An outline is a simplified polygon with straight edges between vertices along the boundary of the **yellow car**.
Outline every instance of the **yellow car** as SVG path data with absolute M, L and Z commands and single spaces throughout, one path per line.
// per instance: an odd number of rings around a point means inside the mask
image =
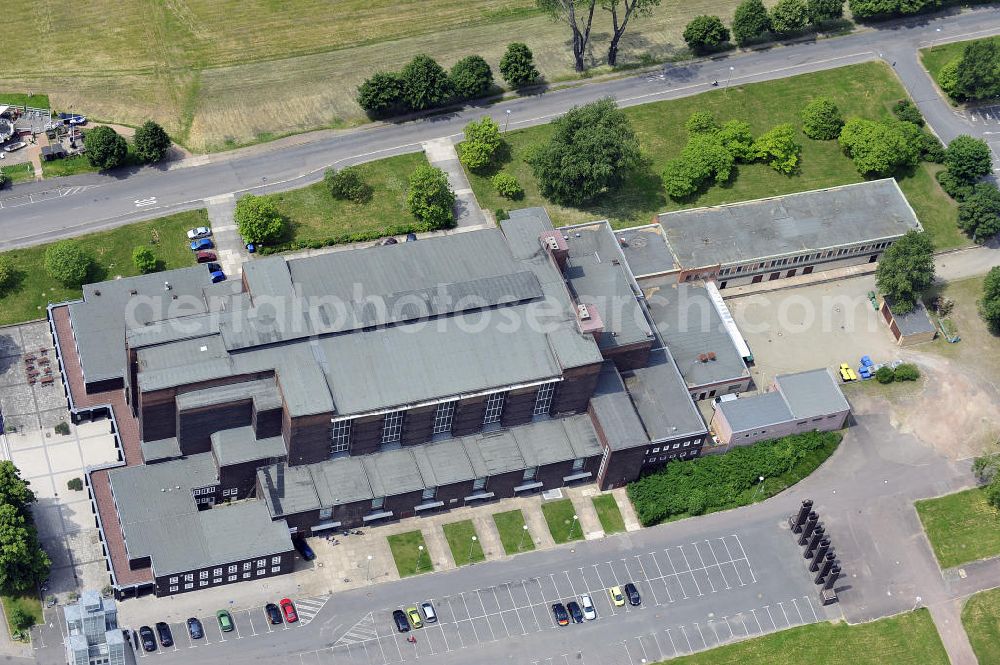
M 854 381 L 858 379 L 856 372 L 846 363 L 842 363 L 840 366 L 840 374 L 844 382 Z
M 423 624 L 421 617 L 416 607 L 410 607 L 406 609 L 406 614 L 413 628 L 416 629 L 422 628 Z
M 624 606 L 625 600 L 621 587 L 617 586 L 609 588 L 609 594 L 612 601 L 615 606 L 618 607 Z

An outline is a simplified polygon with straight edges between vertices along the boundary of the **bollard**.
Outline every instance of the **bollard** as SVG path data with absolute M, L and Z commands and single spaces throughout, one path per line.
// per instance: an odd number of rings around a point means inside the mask
M 807 559 L 811 559 L 821 540 L 824 538 L 825 530 L 820 521 L 817 525 L 813 532 L 807 545 L 803 556 Z
M 810 572 L 814 573 L 818 571 L 819 567 L 825 556 L 830 549 L 831 542 L 829 538 L 823 538 L 820 542 L 818 549 L 816 551 L 812 561 L 809 567 Z
M 828 551 L 821 565 L 818 573 L 814 579 L 814 583 L 818 585 L 823 584 L 826 577 L 833 566 L 834 565 L 835 555 L 832 551 Z
M 812 509 L 813 503 L 811 499 L 802 500 L 802 504 L 797 514 L 793 517 L 788 518 L 791 529 L 794 534 L 798 534 L 802 532 L 802 527 Z
M 818 521 L 818 514 L 814 511 L 809 513 L 807 520 L 804 525 L 802 530 L 802 534 L 797 544 L 804 546 L 808 541 Z
M 839 577 L 841 572 L 841 569 L 839 565 L 835 565 L 830 571 L 824 583 L 823 588 L 828 590 L 833 588 L 835 583 Z

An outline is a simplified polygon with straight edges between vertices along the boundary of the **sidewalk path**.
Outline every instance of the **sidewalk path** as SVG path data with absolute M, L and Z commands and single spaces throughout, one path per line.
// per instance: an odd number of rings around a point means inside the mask
M 950 599 L 930 606 L 929 611 L 951 661 L 952 665 L 977 665 L 978 661 L 973 651 L 972 647 L 961 620 L 961 611 L 965 599 Z
M 251 257 L 248 253 L 237 231 L 234 220 L 235 202 L 235 195 L 229 194 L 205 199 L 206 206 L 213 234 L 212 238 L 216 246 L 216 253 L 223 270 L 228 278 L 238 278 L 241 274 L 242 263 Z
M 479 206 L 458 156 L 451 138 L 448 137 L 425 142 L 423 148 L 430 164 L 443 170 L 447 173 L 449 182 L 456 195 L 455 211 L 456 225 L 460 227 L 478 227 L 486 224 L 487 220 Z

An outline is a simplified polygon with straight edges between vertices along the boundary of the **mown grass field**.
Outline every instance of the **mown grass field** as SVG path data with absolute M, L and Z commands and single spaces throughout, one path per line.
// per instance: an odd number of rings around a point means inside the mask
M 919 52 L 922 63 L 935 82 L 939 82 L 939 78 L 940 71 L 947 63 L 956 58 L 961 56 L 966 46 L 975 41 L 985 41 L 983 40 L 970 40 L 972 41 L 955 42 L 922 49 Z M 1000 36 L 989 38 L 989 39 L 1000 44 Z
M 194 265 L 194 257 L 189 248 L 185 232 L 192 227 L 209 225 L 206 210 L 196 210 L 121 227 L 112 230 L 79 236 L 73 239 L 96 258 L 97 267 L 90 282 L 138 274 L 131 257 L 133 247 L 149 243 L 164 270 Z M 17 274 L 16 286 L 0 293 L 0 326 L 44 317 L 47 303 L 81 298 L 81 290 L 64 287 L 47 275 L 44 266 L 44 256 L 49 243 L 22 249 L 11 250 L 0 254 L 11 261 Z M 159 241 L 153 245 L 154 233 L 158 235 Z
M 916 502 L 916 509 L 941 569 L 949 568 L 1000 554 L 1000 531 L 997 527 L 1000 522 L 1000 513 L 986 502 L 984 490 L 979 487 L 935 498 Z
M 980 664 L 995 663 L 1000 663 L 1000 588 L 975 594 L 969 598 L 962 612 L 962 622 L 974 651 Z
M 387 538 L 400 578 L 433 571 L 434 567 L 421 532 L 417 530 L 389 536 Z
M 507 132 L 510 160 L 499 165 L 516 176 L 525 188 L 524 200 L 512 201 L 502 198 L 494 190 L 489 179 L 496 169 L 478 175 L 470 173 L 470 182 L 482 207 L 492 210 L 544 205 L 557 225 L 609 218 L 616 227 L 649 223 L 658 212 L 741 201 L 863 181 L 850 159 L 844 156 L 836 141 L 814 141 L 799 132 L 798 139 L 802 146 L 801 169 L 797 175 L 785 176 L 762 164 L 740 165 L 730 183 L 723 187 L 713 186 L 691 200 L 680 204 L 666 197 L 660 175 L 667 161 L 678 154 L 688 139 L 683 124 L 694 111 L 711 110 L 720 122 L 736 118 L 749 122 L 756 135 L 784 121 L 801 128 L 800 111 L 813 97 L 825 96 L 834 100 L 847 117 L 856 116 L 874 119 L 891 118 L 891 105 L 907 94 L 885 63 L 869 63 L 711 92 L 691 97 L 626 108 L 650 165 L 631 175 L 619 192 L 579 209 L 557 206 L 541 198 L 535 178 L 524 158 L 530 147 L 548 139 L 554 129 L 548 125 Z M 899 178 L 900 186 L 937 247 L 943 249 L 969 244 L 957 228 L 957 206 L 941 189 L 932 175 L 939 165 L 923 164 Z
M 575 540 L 583 539 L 582 527 L 576 518 L 574 506 L 569 498 L 541 503 L 541 508 L 551 534 L 556 544 L 560 544 Z
M 465 520 L 444 525 L 443 530 L 456 565 L 461 566 L 485 560 L 485 555 L 472 520 Z M 473 537 L 477 538 L 473 541 Z
M 329 0 L 163 0 L 93 0 L 67 8 L 33 0 L 9 0 L 3 4 L 7 16 L 17 16 L 17 29 L 5 31 L 0 90 L 20 93 L 46 91 L 57 109 L 86 113 L 93 118 L 136 126 L 148 117 L 158 121 L 183 144 L 194 151 L 213 150 L 320 127 L 336 127 L 362 119 L 354 99 L 356 87 L 376 69 L 398 69 L 417 53 L 429 53 L 447 67 L 468 54 L 480 54 L 496 68 L 508 40 L 523 40 L 533 49 L 539 69 L 551 81 L 573 76 L 569 31 L 536 10 L 534 0 L 341 0 L 332 6 Z M 737 0 L 664 0 L 651 16 L 635 19 L 623 41 L 619 64 L 668 59 L 687 52 L 681 36 L 686 24 L 698 14 L 717 14 L 730 21 Z M 604 62 L 611 31 L 610 13 L 598 10 L 593 27 L 590 60 L 596 66 Z
M 824 665 L 882 665 L 889 662 L 895 665 L 946 665 L 950 662 L 928 611 L 920 610 L 890 618 L 852 626 L 842 623 L 820 623 L 797 627 L 761 637 L 666 661 L 672 665 L 798 665 L 802 663 L 820 663 Z
M 34 170 L 32 164 L 28 163 L 0 166 L 0 172 L 11 178 L 12 183 L 30 181 L 34 180 Z

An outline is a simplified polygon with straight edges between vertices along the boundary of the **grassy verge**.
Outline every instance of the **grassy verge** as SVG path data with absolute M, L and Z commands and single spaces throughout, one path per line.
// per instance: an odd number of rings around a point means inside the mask
M 422 573 L 433 571 L 434 567 L 421 532 L 417 530 L 409 532 L 388 536 L 387 539 L 400 577 L 407 577 Z
M 51 178 L 99 172 L 98 168 L 91 165 L 85 155 L 77 155 L 66 158 L 48 161 L 42 161 L 42 170 L 44 178 Z
M 23 163 L 14 165 L 0 166 L 0 172 L 11 178 L 12 183 L 15 183 L 34 180 L 34 170 L 31 163 Z
M 16 106 L 23 106 L 25 105 L 36 108 L 51 108 L 48 95 L 44 94 L 6 93 L 0 92 L 0 104 Z
M 569 498 L 542 503 L 541 507 L 550 532 L 556 544 L 579 540 L 583 538 L 582 528 L 575 516 L 575 510 Z
M 624 520 L 613 494 L 603 494 L 592 499 L 594 506 L 603 528 L 605 534 L 609 534 L 621 532 L 625 530 Z
M 523 515 L 520 509 L 494 514 L 493 518 L 506 554 L 510 555 L 533 550 L 535 546 L 531 536 L 527 529 Z
M 485 560 L 485 555 L 471 519 L 458 522 L 444 525 L 443 530 L 456 565 L 460 566 Z M 477 538 L 473 542 L 473 537 Z
M 992 663 L 1000 663 L 1000 610 L 1000 588 L 975 594 L 969 598 L 962 612 L 962 622 L 979 663 L 983 664 Z
M 609 218 L 616 228 L 648 223 L 659 212 L 755 199 L 863 181 L 850 159 L 843 155 L 836 141 L 815 141 L 798 132 L 798 141 L 802 146 L 801 172 L 787 177 L 762 164 L 740 165 L 734 178 L 724 187 L 713 186 L 699 193 L 692 199 L 679 204 L 666 196 L 660 176 L 667 161 L 678 155 L 688 138 L 682 125 L 694 111 L 711 111 L 721 123 L 734 118 L 747 121 L 756 135 L 784 121 L 801 128 L 800 110 L 812 99 L 820 95 L 834 99 L 846 117 L 856 116 L 874 119 L 891 119 L 891 104 L 908 95 L 885 63 L 869 63 L 704 93 L 688 98 L 651 103 L 625 109 L 639 137 L 648 165 L 629 176 L 619 191 L 583 208 L 559 207 L 541 197 L 537 182 L 525 158 L 531 147 L 549 139 L 553 127 L 546 125 L 506 133 L 509 150 L 493 170 L 478 174 L 469 173 L 470 182 L 481 206 L 491 210 L 544 205 L 557 225 Z M 940 249 L 968 243 L 957 230 L 957 208 L 932 177 L 936 165 L 922 164 L 897 179 L 920 220 Z M 496 194 L 489 179 L 500 168 L 516 176 L 525 189 L 524 199 L 513 202 Z
M 0 599 L 6 619 L 7 625 L 14 631 L 11 614 L 16 606 L 32 617 L 34 626 L 43 622 L 43 613 L 41 603 L 37 598 L 29 596 L 16 597 L 2 596 Z
M 921 49 L 919 52 L 922 63 L 925 68 L 937 84 L 940 85 L 939 77 L 942 68 L 952 60 L 961 56 L 966 46 L 975 41 L 987 41 L 985 40 L 972 40 L 968 41 L 956 42 Z M 990 40 L 1000 43 L 1000 37 L 991 37 Z
M 895 665 L 948 665 L 949 660 L 928 611 L 923 609 L 883 620 L 851 626 L 844 623 L 819 623 L 793 628 L 757 638 L 670 660 L 670 665 L 796 665 L 807 662 L 829 665 L 880 665 L 891 662 Z
M 291 231 L 289 239 L 276 250 L 314 245 L 318 247 L 344 241 L 344 236 L 364 235 L 376 238 L 387 234 L 391 227 L 404 227 L 417 224 L 417 220 L 409 213 L 406 198 L 409 176 L 419 165 L 427 163 L 426 156 L 422 152 L 396 156 L 359 165 L 358 169 L 373 191 L 372 200 L 364 204 L 335 200 L 323 182 L 303 188 L 273 195 L 279 211 L 290 220 Z
M 163 270 L 194 265 L 193 253 L 189 249 L 185 231 L 190 228 L 208 224 L 207 211 L 195 210 L 121 227 L 112 230 L 80 236 L 73 239 L 96 258 L 97 266 L 90 282 L 138 274 L 130 255 L 136 245 L 150 244 Z M 10 250 L 0 255 L 12 262 L 17 277 L 13 287 L 0 293 L 0 326 L 44 317 L 46 304 L 79 298 L 81 294 L 80 289 L 66 288 L 51 278 L 44 269 L 44 255 L 50 243 L 22 249 Z
M 941 568 L 948 568 L 1000 554 L 1000 529 L 996 528 L 999 513 L 987 503 L 984 491 L 978 487 L 968 490 L 932 499 L 917 501 L 915 505 L 926 534 Z

